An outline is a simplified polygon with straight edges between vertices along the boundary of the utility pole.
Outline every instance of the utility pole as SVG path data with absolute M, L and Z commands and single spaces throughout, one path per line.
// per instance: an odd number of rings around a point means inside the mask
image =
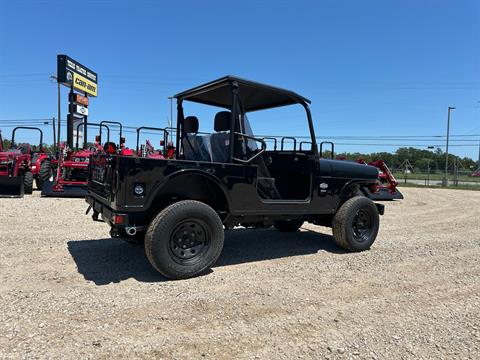
M 55 117 L 52 117 L 52 122 L 53 138 L 53 149 L 55 152 L 56 142 L 55 125 Z
M 446 149 L 445 168 L 445 175 L 442 184 L 444 187 L 448 186 L 448 164 L 449 144 L 449 138 L 450 126 L 450 122 L 451 110 L 455 110 L 455 107 L 448 106 L 448 111 L 447 128 L 446 145 Z
M 480 171 L 480 141 L 479 141 L 478 156 L 478 168 Z
M 57 129 L 57 139 L 58 143 L 56 145 L 54 142 L 54 147 L 56 146 L 58 151 L 60 148 L 60 143 L 61 123 L 61 85 L 58 81 L 57 77 L 55 75 L 51 75 L 50 78 L 55 80 L 57 83 L 58 89 L 57 94 L 58 110 Z

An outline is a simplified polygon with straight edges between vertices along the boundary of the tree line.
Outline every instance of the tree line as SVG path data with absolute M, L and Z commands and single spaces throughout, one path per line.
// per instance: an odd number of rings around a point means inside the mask
M 356 152 L 352 153 L 343 153 L 337 154 L 337 157 L 344 157 L 348 160 L 353 160 L 362 159 L 368 162 L 378 160 L 383 160 L 391 170 L 406 171 L 410 164 L 413 168 L 407 170 L 419 172 L 440 172 L 445 170 L 445 152 L 438 148 L 434 151 L 428 150 L 424 150 L 412 147 L 400 147 L 394 153 L 384 152 L 376 152 L 368 154 Z M 450 153 L 448 157 L 449 163 L 449 170 L 453 169 L 455 162 L 459 171 L 473 171 L 478 168 L 480 164 L 469 157 L 460 157 Z
M 445 165 L 445 153 L 439 148 L 433 151 L 429 150 L 424 150 L 412 147 L 400 147 L 394 153 L 384 152 L 362 153 L 358 152 L 348 153 L 345 152 L 336 154 L 336 158 L 343 158 L 354 161 L 361 158 L 367 162 L 378 160 L 383 160 L 391 170 L 398 170 L 403 171 L 407 169 L 409 164 L 414 168 L 409 170 L 420 172 L 439 172 L 444 171 Z M 457 163 L 459 171 L 472 171 L 478 168 L 480 164 L 469 157 L 460 157 L 453 154 L 449 154 L 449 169 L 453 169 L 454 164 Z M 45 152 L 54 153 L 54 146 L 45 144 L 43 146 Z M 7 149 L 11 146 L 11 141 L 7 139 L 3 139 L 3 148 Z M 326 157 L 330 156 L 329 152 L 325 150 L 324 155 Z M 32 147 L 36 150 L 35 146 Z

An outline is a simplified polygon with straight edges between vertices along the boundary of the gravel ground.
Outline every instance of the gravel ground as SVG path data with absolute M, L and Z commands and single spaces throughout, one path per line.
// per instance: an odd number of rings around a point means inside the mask
M 218 263 L 209 275 L 182 281 L 166 281 L 149 266 L 141 247 L 109 238 L 107 225 L 94 222 L 85 214 L 86 204 L 82 199 L 45 199 L 36 194 L 20 199 L 0 199 L 0 242 L 0 358 L 210 358 L 214 359 L 371 358 L 480 358 L 480 192 L 469 191 L 403 188 L 406 200 L 386 204 L 386 215 L 381 218 L 381 230 L 372 250 L 361 253 L 345 253 L 333 244 L 330 229 L 307 225 L 297 234 L 281 234 L 273 230 L 239 230 L 227 232 L 224 251 Z

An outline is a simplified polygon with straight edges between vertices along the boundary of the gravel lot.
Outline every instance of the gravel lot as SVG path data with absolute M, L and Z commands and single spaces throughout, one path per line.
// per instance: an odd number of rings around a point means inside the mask
M 110 239 L 106 224 L 92 222 L 85 214 L 86 204 L 82 199 L 43 199 L 37 194 L 20 199 L 0 199 L 0 358 L 213 358 L 217 359 L 368 358 L 480 358 L 480 192 L 455 190 L 402 188 L 407 200 L 386 204 L 386 215 L 382 217 L 380 233 L 372 250 L 361 253 L 345 253 L 334 245 L 330 229 L 307 225 L 297 234 L 281 234 L 273 230 L 238 230 L 227 232 L 223 254 L 211 273 L 203 277 L 180 281 L 166 281 L 149 266 L 141 247 Z

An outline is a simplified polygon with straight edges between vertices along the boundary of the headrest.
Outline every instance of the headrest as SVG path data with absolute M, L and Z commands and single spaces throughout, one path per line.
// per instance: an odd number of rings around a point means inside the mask
M 222 112 L 218 112 L 215 116 L 214 123 L 214 130 L 218 132 L 221 131 L 229 131 L 230 129 L 231 116 L 232 116 L 230 111 L 220 111 Z
M 189 116 L 185 118 L 183 122 L 183 131 L 186 133 L 197 133 L 199 129 L 199 122 L 197 117 L 193 116 Z

